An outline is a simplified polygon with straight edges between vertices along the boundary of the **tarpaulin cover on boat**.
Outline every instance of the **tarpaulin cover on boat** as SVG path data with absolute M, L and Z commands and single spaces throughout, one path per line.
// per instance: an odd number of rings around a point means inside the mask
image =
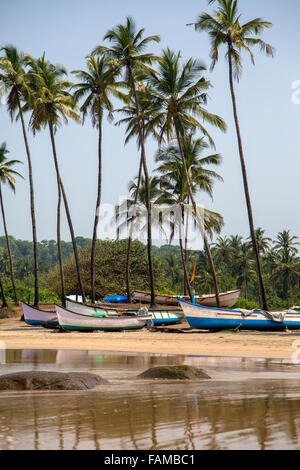
M 263 315 L 269 320 L 270 320 L 281 323 L 284 321 L 285 317 L 285 312 L 270 312 L 262 310 L 251 310 L 239 309 L 235 309 L 241 312 L 244 317 L 250 316 L 251 314 L 255 313 L 259 313 Z
M 103 299 L 101 302 L 106 303 L 124 303 L 128 302 L 128 298 L 126 294 L 126 296 L 116 295 L 110 295 Z

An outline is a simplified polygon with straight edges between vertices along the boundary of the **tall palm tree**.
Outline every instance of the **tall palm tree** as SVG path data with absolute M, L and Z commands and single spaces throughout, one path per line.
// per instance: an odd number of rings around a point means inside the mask
M 0 292 L 2 299 L 2 304 L 1 308 L 7 308 L 8 306 L 8 305 L 4 289 L 2 280 L 2 276 L 0 272 Z
M 50 135 L 53 156 L 57 180 L 58 194 L 57 219 L 57 235 L 62 291 L 62 301 L 64 305 L 64 296 L 63 275 L 61 245 L 60 232 L 60 207 L 61 195 L 63 200 L 68 223 L 71 237 L 76 267 L 79 288 L 82 296 L 83 302 L 85 302 L 85 293 L 81 276 L 79 260 L 75 236 L 66 194 L 60 173 L 55 142 L 55 132 L 61 124 L 61 118 L 66 124 L 69 117 L 79 122 L 80 118 L 76 112 L 77 107 L 71 95 L 70 90 L 72 83 L 65 78 L 66 74 L 66 70 L 62 67 L 55 66 L 46 60 L 44 56 L 36 60 L 31 60 L 29 73 L 31 78 L 31 85 L 34 92 L 32 108 L 32 112 L 29 124 L 33 132 L 39 131 L 43 127 L 48 127 Z
M 126 271 L 125 269 L 127 294 L 129 303 L 132 301 L 130 279 L 130 260 L 132 243 L 134 222 L 136 216 L 135 212 L 138 199 L 139 192 L 142 176 L 143 164 L 144 146 L 142 149 L 139 141 L 140 131 L 140 120 L 142 124 L 142 132 L 144 143 L 148 135 L 148 134 L 145 128 L 145 122 L 148 122 L 151 115 L 152 115 L 153 111 L 152 103 L 145 99 L 145 94 L 146 90 L 145 86 L 142 82 L 137 84 L 137 94 L 138 98 L 142 94 L 143 99 L 139 100 L 139 115 L 135 105 L 135 101 L 130 93 L 127 98 L 127 100 L 122 101 L 127 101 L 127 105 L 120 109 L 115 110 L 115 112 L 123 114 L 123 118 L 117 121 L 116 125 L 126 124 L 126 135 L 125 144 L 127 144 L 132 138 L 137 137 L 138 145 L 141 149 L 138 177 L 137 178 L 136 191 L 134 197 L 132 208 L 132 214 L 130 222 L 130 227 L 128 237 L 126 264 Z M 150 243 L 148 238 L 147 242 Z
M 120 96 L 116 76 L 112 71 L 108 58 L 103 55 L 98 57 L 94 56 L 88 56 L 86 64 L 88 70 L 75 70 L 71 72 L 81 81 L 74 86 L 75 90 L 74 97 L 76 103 L 84 97 L 84 101 L 80 109 L 83 116 L 83 123 L 88 112 L 90 112 L 92 125 L 98 129 L 98 173 L 97 194 L 96 207 L 94 221 L 91 251 L 91 301 L 95 304 L 95 254 L 101 199 L 102 177 L 102 125 L 104 112 L 107 111 L 109 120 L 113 120 L 113 106 L 109 95 Z
M 182 225 L 185 226 L 185 233 L 186 239 L 185 250 L 183 249 L 182 230 L 181 224 L 179 227 L 179 240 L 184 271 L 185 285 L 191 297 L 191 289 L 187 269 L 187 261 L 186 250 L 188 235 L 189 198 L 189 194 L 186 179 L 179 148 L 176 140 L 168 146 L 164 146 L 159 149 L 154 160 L 160 164 L 156 170 L 161 176 L 160 184 L 162 190 L 162 194 L 157 202 L 172 205 L 180 204 L 182 213 L 181 214 Z M 203 138 L 196 138 L 191 134 L 187 134 L 182 141 L 188 174 L 189 174 L 193 192 L 195 194 L 199 191 L 205 191 L 212 199 L 212 194 L 214 179 L 222 180 L 221 176 L 214 171 L 205 167 L 210 164 L 219 165 L 221 162 L 221 156 L 217 154 L 201 157 L 199 156 L 207 145 Z M 204 213 L 206 228 L 212 236 L 212 230 L 220 231 L 223 220 L 218 214 L 205 210 Z
M 160 109 L 152 120 L 149 125 L 156 128 L 160 128 L 160 138 L 166 137 L 169 142 L 175 135 L 180 152 L 190 199 L 192 203 L 195 215 L 199 222 L 201 228 L 201 223 L 197 206 L 192 189 L 192 185 L 186 163 L 186 159 L 182 142 L 187 131 L 198 129 L 208 138 L 211 144 L 213 144 L 213 140 L 206 128 L 200 123 L 200 119 L 224 131 L 226 128 L 224 121 L 218 116 L 208 112 L 204 107 L 207 101 L 207 89 L 212 85 L 201 75 L 205 68 L 203 64 L 198 61 L 191 58 L 181 65 L 181 53 L 174 53 L 169 49 L 165 49 L 159 59 L 158 73 L 149 71 L 148 79 L 149 85 L 152 90 L 153 98 L 153 103 Z M 202 230 L 202 235 L 211 270 L 215 288 L 216 299 L 217 305 L 220 305 L 219 300 L 219 292 L 215 268 L 205 230 Z
M 143 235 L 148 230 L 147 215 L 147 189 L 145 179 L 142 174 L 141 178 L 136 176 L 135 180 L 130 181 L 128 186 L 129 190 L 130 198 L 125 201 L 119 206 L 117 206 L 119 221 L 118 229 L 120 232 L 131 223 L 132 234 L 136 231 L 139 235 Z M 150 192 L 150 200 L 153 205 L 153 210 L 154 214 L 152 220 L 152 224 L 160 227 L 163 232 L 162 222 L 157 205 L 157 212 L 155 204 L 162 191 L 161 190 L 159 184 L 159 179 L 156 175 L 149 178 Z M 130 209 L 134 206 L 134 211 Z M 167 239 L 166 234 L 165 237 Z
M 105 53 L 112 63 L 117 72 L 125 68 L 126 81 L 128 82 L 134 101 L 138 120 L 139 142 L 147 192 L 148 230 L 148 241 L 147 248 L 148 252 L 149 268 L 151 291 L 151 306 L 155 305 L 155 293 L 153 272 L 152 251 L 151 218 L 151 210 L 150 195 L 149 176 L 146 159 L 145 145 L 143 131 L 143 123 L 140 114 L 140 106 L 137 93 L 138 73 L 145 73 L 155 58 L 153 54 L 144 52 L 147 45 L 152 42 L 160 42 L 159 36 L 155 35 L 143 37 L 144 29 L 137 30 L 133 18 L 127 17 L 125 25 L 120 24 L 106 33 L 103 40 L 107 40 L 111 43 L 112 47 L 98 46 L 94 49 L 94 54 Z
M 34 306 L 38 308 L 39 302 L 39 275 L 38 252 L 38 246 L 36 224 L 35 207 L 34 186 L 33 182 L 32 163 L 25 124 L 22 107 L 23 102 L 30 102 L 31 98 L 31 92 L 28 83 L 28 76 L 26 72 L 26 67 L 31 59 L 29 55 L 19 52 L 14 46 L 11 45 L 1 48 L 5 55 L 0 58 L 0 69 L 4 72 L 0 74 L 0 83 L 3 87 L 3 91 L 8 93 L 7 100 L 7 107 L 12 121 L 16 115 L 21 121 L 22 129 L 28 164 L 29 185 L 30 191 L 30 199 L 31 219 L 33 243 L 34 261 Z
M 9 152 L 6 147 L 6 143 L 2 143 L 0 147 L 0 202 L 4 229 L 6 241 L 9 260 L 11 278 L 14 296 L 15 304 L 18 305 L 18 300 L 15 283 L 14 269 L 13 260 L 7 228 L 6 219 L 3 200 L 2 188 L 2 184 L 7 184 L 15 193 L 15 185 L 16 181 L 15 176 L 23 177 L 22 175 L 12 168 L 16 164 L 23 163 L 18 160 L 9 160 L 5 157 Z
M 241 23 L 237 0 L 209 0 L 209 4 L 217 2 L 218 7 L 214 14 L 202 13 L 198 18 L 194 25 L 196 31 L 204 31 L 208 32 L 211 43 L 211 57 L 212 61 L 211 68 L 213 70 L 219 58 L 219 49 L 221 45 L 226 45 L 226 56 L 229 66 L 229 80 L 233 109 L 243 180 L 251 236 L 256 262 L 263 307 L 264 310 L 268 310 L 265 288 L 263 280 L 259 252 L 256 240 L 252 208 L 243 147 L 238 116 L 236 99 L 234 87 L 234 79 L 239 80 L 242 69 L 241 52 L 246 50 L 249 54 L 254 65 L 254 56 L 251 50 L 252 46 L 258 45 L 262 51 L 269 55 L 273 55 L 273 48 L 257 36 L 261 34 L 264 29 L 272 27 L 271 23 L 258 18 L 249 21 L 243 24 Z

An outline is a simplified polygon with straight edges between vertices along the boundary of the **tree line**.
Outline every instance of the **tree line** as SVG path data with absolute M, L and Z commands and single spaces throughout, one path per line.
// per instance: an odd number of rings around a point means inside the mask
M 289 230 L 280 231 L 273 240 L 265 235 L 265 230 L 258 228 L 255 233 L 262 261 L 262 272 L 268 295 L 268 301 L 273 309 L 289 307 L 300 304 L 300 260 L 298 248 L 300 244 L 298 237 L 291 234 Z M 240 288 L 241 294 L 237 306 L 248 308 L 258 308 L 260 304 L 258 280 L 256 274 L 255 258 L 250 238 L 246 239 L 239 235 L 231 235 L 217 238 L 210 246 L 216 265 L 219 284 L 222 291 Z M 95 254 L 96 275 L 95 280 L 95 293 L 98 301 L 110 294 L 126 294 L 126 281 L 124 276 L 127 254 L 128 239 L 120 240 L 97 240 Z M 153 246 L 153 257 L 154 271 L 158 293 L 181 295 L 188 295 L 183 266 L 181 249 L 179 245 L 166 244 L 161 246 Z M 44 241 L 39 244 L 39 263 L 41 267 L 41 283 L 42 301 L 57 301 L 61 296 L 61 286 L 59 276 L 59 264 L 57 252 L 57 241 Z M 33 285 L 34 269 L 33 246 L 32 242 L 14 239 L 10 237 L 12 252 L 15 262 L 15 273 L 17 290 L 19 299 L 26 301 L 34 295 Z M 205 249 L 201 250 L 184 250 L 187 273 L 190 279 L 196 259 L 196 272 L 194 286 L 197 295 L 214 293 L 214 285 Z M 130 269 L 132 274 L 132 289 L 149 291 L 150 287 L 148 271 L 147 250 L 146 245 L 137 240 L 133 240 Z M 80 294 L 77 278 L 74 274 L 75 264 L 72 243 L 63 241 L 62 250 L 65 276 L 66 294 Z M 3 284 L 8 301 L 14 300 L 9 264 L 7 255 L 5 237 L 0 237 L 0 269 L 3 276 Z M 90 252 L 92 239 L 77 237 L 82 275 L 85 285 L 90 285 Z M 91 290 L 87 290 L 87 298 L 91 299 Z M 110 269 L 113 263 L 114 269 Z

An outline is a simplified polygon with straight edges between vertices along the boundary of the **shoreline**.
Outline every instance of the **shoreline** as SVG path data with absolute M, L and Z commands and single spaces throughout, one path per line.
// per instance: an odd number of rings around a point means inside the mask
M 165 327 L 156 327 L 150 331 L 146 329 L 120 332 L 70 332 L 62 333 L 57 330 L 51 330 L 40 327 L 33 327 L 25 323 L 18 318 L 0 320 L 0 339 L 6 349 L 56 349 L 79 350 L 91 350 L 139 353 L 194 355 L 225 357 L 246 357 L 276 359 L 292 359 L 295 349 L 294 341 L 299 341 L 298 347 L 300 352 L 300 331 L 276 332 L 255 332 L 243 331 L 236 333 L 228 331 L 214 332 L 209 332 L 191 329 L 185 321 L 176 325 Z

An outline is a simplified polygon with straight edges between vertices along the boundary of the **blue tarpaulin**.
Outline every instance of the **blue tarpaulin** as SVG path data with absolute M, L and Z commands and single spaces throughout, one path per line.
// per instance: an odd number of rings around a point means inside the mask
M 128 298 L 127 295 L 123 296 L 119 295 L 110 295 L 103 299 L 101 302 L 106 303 L 124 303 L 128 302 Z

